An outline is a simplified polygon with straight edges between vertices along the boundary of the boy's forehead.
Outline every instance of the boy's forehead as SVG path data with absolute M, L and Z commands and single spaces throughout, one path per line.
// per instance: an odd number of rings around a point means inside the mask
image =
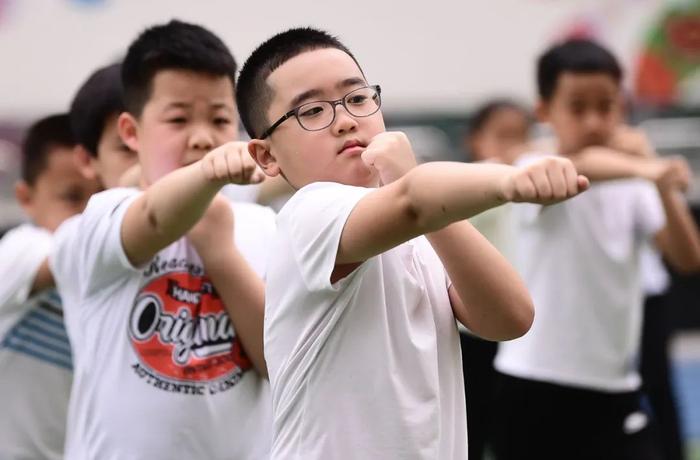
M 204 99 L 216 103 L 233 104 L 233 88 L 230 78 L 226 76 L 217 76 L 193 71 L 177 69 L 166 69 L 158 72 L 153 76 L 150 101 L 157 100 L 161 102 L 178 101 L 188 101 L 196 99 Z
M 557 80 L 554 95 L 566 93 L 571 94 L 590 95 L 592 96 L 597 94 L 616 95 L 620 91 L 620 87 L 617 81 L 611 76 L 602 72 L 583 73 L 567 72 L 563 72 Z
M 46 163 L 46 167 L 39 175 L 51 180 L 59 179 L 71 174 L 79 172 L 77 163 L 74 157 L 74 148 L 67 146 L 53 146 L 47 154 Z
M 275 94 L 274 102 L 286 102 L 290 101 L 300 94 L 312 90 L 318 90 L 322 92 L 332 92 L 339 83 L 354 78 L 358 78 L 364 80 L 364 76 L 355 61 L 344 51 L 334 48 L 323 48 L 304 52 L 288 60 L 272 72 L 267 79 L 267 83 Z

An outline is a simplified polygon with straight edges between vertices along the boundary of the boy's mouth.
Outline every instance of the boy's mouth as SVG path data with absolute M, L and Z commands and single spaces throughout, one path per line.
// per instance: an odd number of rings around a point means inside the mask
M 349 154 L 354 153 L 358 154 L 363 152 L 366 148 L 366 144 L 360 141 L 355 139 L 356 140 L 350 140 L 345 142 L 340 150 L 339 150 L 338 154 Z

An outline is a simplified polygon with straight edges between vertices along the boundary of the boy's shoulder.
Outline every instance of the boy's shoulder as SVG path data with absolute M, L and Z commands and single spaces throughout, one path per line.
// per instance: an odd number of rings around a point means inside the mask
M 325 208 L 342 206 L 343 203 L 356 203 L 360 198 L 373 190 L 372 188 L 348 185 L 335 182 L 313 182 L 303 187 L 296 191 L 279 212 L 279 220 L 298 217 L 299 211 L 306 215 L 308 212 L 320 214 L 324 212 Z
M 46 229 L 30 223 L 24 223 L 8 230 L 0 239 L 0 248 L 11 247 L 15 247 L 19 244 L 20 245 L 33 242 L 37 244 L 44 242 L 50 242 L 52 238 L 51 233 Z
M 39 261 L 48 256 L 51 250 L 53 243 L 53 236 L 48 230 L 29 223 L 25 223 L 11 229 L 0 240 L 0 260 L 2 263 L 0 272 L 7 270 L 15 270 L 20 266 L 29 263 L 35 259 Z
M 136 196 L 142 193 L 142 191 L 136 188 L 128 187 L 116 187 L 96 193 L 91 196 L 85 209 L 85 212 L 91 211 L 95 209 L 99 209 L 105 206 L 113 206 L 115 203 L 118 204 L 131 197 Z

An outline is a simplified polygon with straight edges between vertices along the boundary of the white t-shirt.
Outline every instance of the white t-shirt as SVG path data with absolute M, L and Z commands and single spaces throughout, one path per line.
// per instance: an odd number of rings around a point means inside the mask
M 642 248 L 640 266 L 643 290 L 646 296 L 656 296 L 664 294 L 669 288 L 671 281 L 670 276 L 663 263 L 662 257 L 659 251 L 651 244 L 647 244 Z
M 93 196 L 83 214 L 64 223 L 55 234 L 55 248 L 50 263 L 65 305 L 66 324 L 74 351 L 75 378 L 69 410 L 66 456 L 72 459 L 260 459 L 269 456 L 271 429 L 269 386 L 255 371 L 242 349 L 222 304 L 205 273 L 200 259 L 186 238 L 180 239 L 157 254 L 152 261 L 139 268 L 132 267 L 124 252 L 120 237 L 121 223 L 126 210 L 140 192 L 134 189 L 113 189 Z M 274 235 L 274 214 L 269 210 L 253 204 L 234 204 L 236 245 L 259 275 L 264 275 L 269 241 Z
M 265 355 L 272 386 L 274 429 L 272 459 L 297 459 L 465 459 L 467 446 L 465 402 L 459 338 L 448 295 L 448 280 L 440 260 L 423 236 L 366 261 L 350 275 L 334 284 L 330 283 L 340 237 L 347 218 L 358 201 L 373 190 L 334 183 L 316 183 L 304 187 L 295 194 L 278 215 L 278 235 L 274 244 L 266 289 L 265 334 Z
M 50 253 L 52 240 L 49 232 L 33 225 L 25 224 L 10 231 L 0 241 L 0 334 L 0 442 L 0 459 L 62 459 L 63 455 L 67 410 L 72 378 L 71 352 L 62 317 L 61 303 L 55 290 L 46 290 L 30 297 L 31 286 L 42 263 Z
M 261 184 L 240 185 L 234 184 L 230 184 L 223 187 L 221 192 L 230 200 L 237 203 L 255 203 L 260 192 Z
M 651 183 L 635 179 L 595 183 L 585 193 L 559 204 L 544 207 L 530 204 L 512 206 L 517 238 L 515 264 L 531 293 L 535 307 L 535 319 L 531 330 L 523 337 L 500 345 L 495 364 L 499 371 L 519 377 L 604 391 L 632 391 L 640 385 L 636 362 L 638 352 L 642 313 L 642 294 L 639 265 L 641 248 L 664 225 L 665 219 L 657 190 Z M 527 156 L 521 163 L 527 162 L 538 156 Z

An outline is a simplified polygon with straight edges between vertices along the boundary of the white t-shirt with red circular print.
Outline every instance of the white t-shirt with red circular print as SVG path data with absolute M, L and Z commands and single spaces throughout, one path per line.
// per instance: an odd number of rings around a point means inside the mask
M 64 303 L 66 325 L 74 352 L 74 381 L 69 409 L 65 458 L 134 459 L 267 459 L 270 447 L 271 405 L 268 384 L 255 370 L 242 349 L 228 316 L 194 248 L 185 237 L 168 246 L 142 267 L 133 267 L 125 255 L 120 237 L 120 228 L 125 211 L 140 192 L 134 189 L 113 189 L 94 196 L 83 214 L 66 222 L 55 234 L 55 248 L 50 264 Z M 270 209 L 251 204 L 234 204 L 236 245 L 256 272 L 264 277 L 268 243 L 275 231 L 275 215 Z

